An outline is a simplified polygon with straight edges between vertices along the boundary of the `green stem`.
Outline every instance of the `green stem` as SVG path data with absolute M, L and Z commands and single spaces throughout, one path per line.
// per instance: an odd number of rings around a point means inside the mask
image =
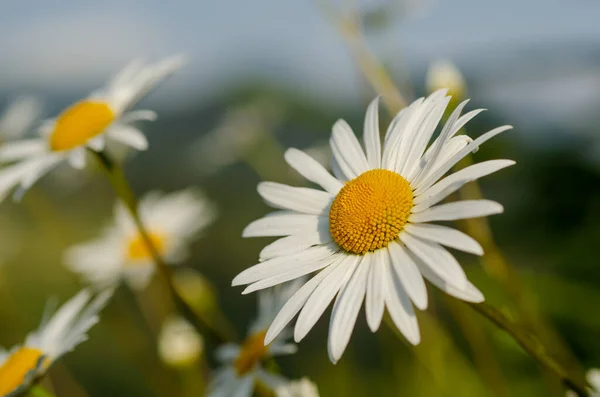
M 105 170 L 110 181 L 116 193 L 123 203 L 131 216 L 141 237 L 147 246 L 158 270 L 164 280 L 175 305 L 182 315 L 202 333 L 208 333 L 208 336 L 214 338 L 218 343 L 222 343 L 233 340 L 235 338 L 227 332 L 217 328 L 209 321 L 205 320 L 202 315 L 197 311 L 182 298 L 174 284 L 173 271 L 164 260 L 158 251 L 147 230 L 139 214 L 138 209 L 137 200 L 125 176 L 121 167 L 110 159 L 106 153 L 90 150 L 98 159 Z
M 516 324 L 497 309 L 485 303 L 466 303 L 474 310 L 483 316 L 510 335 L 522 348 L 534 358 L 544 367 L 553 373 L 558 377 L 565 387 L 573 391 L 580 397 L 589 397 L 584 380 L 579 377 L 572 374 L 558 362 L 550 356 L 545 348 L 535 336 L 523 330 Z
M 32 397 L 57 397 L 53 393 L 38 385 L 34 385 L 29 391 L 29 395 Z

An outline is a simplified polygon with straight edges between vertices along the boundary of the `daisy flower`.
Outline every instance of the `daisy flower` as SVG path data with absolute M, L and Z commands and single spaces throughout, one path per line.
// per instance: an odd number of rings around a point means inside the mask
M 276 389 L 276 397 L 319 397 L 319 393 L 316 384 L 312 382 L 307 378 L 303 378 L 297 381 L 293 381 L 286 385 L 280 387 Z
M 65 264 L 73 271 L 80 274 L 89 282 L 101 288 L 123 280 L 136 290 L 145 288 L 154 273 L 154 262 L 151 253 L 122 202 L 116 202 L 114 209 L 114 223 L 106 228 L 102 236 L 96 240 L 72 247 L 65 253 Z M 187 189 L 179 192 L 167 194 L 152 192 L 146 195 L 140 202 L 139 208 L 140 216 L 156 248 L 164 259 L 171 264 L 179 264 L 188 257 L 190 244 L 206 227 L 214 221 L 216 214 L 213 204 L 197 189 Z
M 42 376 L 55 361 L 66 353 L 71 351 L 78 345 L 87 340 L 87 331 L 99 321 L 98 313 L 102 310 L 112 295 L 112 290 L 102 292 L 92 300 L 89 291 L 83 290 L 65 304 L 48 319 L 43 321 L 39 329 L 27 336 L 24 344 L 14 347 L 9 351 L 0 351 L 0 395 L 9 397 L 18 395 L 26 390 L 38 377 Z
M 600 397 L 600 369 L 595 368 L 588 371 L 586 375 L 586 379 L 591 388 L 588 389 L 588 393 L 590 397 Z M 566 397 L 577 397 L 576 393 L 570 390 L 566 392 Z
M 174 57 L 149 65 L 145 65 L 138 61 L 132 63 L 115 76 L 104 88 L 94 92 L 86 98 L 70 106 L 55 118 L 45 121 L 40 128 L 41 137 L 33 139 L 25 139 L 7 143 L 0 148 L 0 162 L 16 163 L 0 171 L 0 199 L 14 187 L 20 185 L 18 196 L 29 188 L 40 178 L 60 163 L 66 160 L 72 166 L 77 169 L 84 168 L 86 161 L 86 147 L 98 151 L 104 150 L 106 137 L 139 150 L 145 150 L 148 145 L 146 138 L 133 124 L 138 120 L 155 120 L 156 114 L 152 111 L 146 110 L 128 111 L 153 88 L 182 65 L 182 57 Z
M 9 140 L 19 138 L 26 134 L 34 125 L 40 121 L 42 104 L 37 98 L 30 96 L 25 96 L 17 99 L 10 103 L 0 117 L 0 145 Z
M 484 254 L 481 246 L 469 236 L 455 229 L 430 222 L 480 217 L 503 212 L 503 207 L 494 201 L 473 200 L 437 204 L 465 184 L 515 163 L 509 160 L 493 160 L 473 165 L 442 178 L 454 165 L 484 142 L 511 127 L 505 126 L 494 129 L 474 139 L 456 133 L 482 109 L 459 116 L 467 101 L 457 107 L 432 143 L 428 146 L 450 100 L 443 90 L 417 100 L 398 114 L 391 123 L 382 146 L 380 140 L 377 98 L 371 103 L 366 113 L 364 137 L 365 154 L 349 125 L 341 119 L 335 123 L 330 141 L 334 157 L 333 176 L 321 165 L 300 150 L 290 149 L 285 153 L 285 160 L 305 178 L 321 186 L 323 190 L 264 182 L 258 185 L 258 192 L 268 204 L 280 210 L 250 224 L 243 232 L 244 237 L 269 236 L 286 236 L 263 248 L 260 254 L 260 262 L 239 274 L 233 281 L 233 286 L 249 284 L 244 294 L 270 287 L 318 271 L 284 306 L 268 330 L 264 343 L 270 343 L 299 311 L 294 334 L 296 342 L 304 338 L 335 297 L 330 325 L 328 349 L 331 362 L 337 362 L 347 346 L 363 301 L 365 301 L 367 322 L 373 333 L 378 329 L 386 307 L 397 327 L 412 344 L 419 344 L 420 335 L 413 304 L 420 309 L 427 308 L 427 293 L 423 277 L 446 292 L 460 299 L 473 302 L 483 301 L 483 295 L 468 280 L 460 265 L 444 246 L 479 255 Z
M 245 340 L 240 344 L 226 344 L 218 348 L 216 354 L 217 358 L 224 366 L 218 371 L 210 385 L 208 395 L 210 397 L 227 397 L 231 396 L 240 397 L 251 397 L 256 383 L 263 384 L 272 390 L 287 384 L 287 380 L 279 375 L 268 372 L 262 367 L 262 362 L 270 357 L 292 354 L 296 352 L 296 345 L 286 342 L 291 336 L 291 330 L 285 329 L 275 338 L 267 344 L 264 341 L 268 326 L 285 303 L 298 289 L 304 281 L 300 279 L 285 285 L 262 291 L 258 298 L 258 317 L 252 324 Z

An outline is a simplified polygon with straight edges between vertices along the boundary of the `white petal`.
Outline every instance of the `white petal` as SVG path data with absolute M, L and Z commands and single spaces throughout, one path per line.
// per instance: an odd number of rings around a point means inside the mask
M 420 212 L 429 207 L 437 203 L 467 183 L 473 181 L 507 167 L 516 163 L 511 160 L 492 160 L 472 165 L 452 174 L 438 182 L 421 194 L 415 198 L 412 212 Z
M 317 184 L 330 193 L 336 195 L 343 186 L 343 183 L 331 175 L 324 167 L 311 157 L 305 153 L 295 148 L 291 148 L 286 151 L 284 156 L 289 165 L 292 167 L 306 179 Z
M 243 237 L 264 237 L 283 236 L 302 233 L 318 232 L 324 225 L 328 227 L 328 219 L 324 217 L 319 217 L 314 215 L 302 214 L 290 211 L 276 211 L 268 215 L 249 224 L 244 230 L 242 234 Z
M 419 98 L 412 103 L 409 107 L 402 110 L 396 115 L 390 124 L 385 138 L 382 162 L 382 167 L 388 170 L 394 171 L 399 158 L 404 158 L 408 152 L 408 146 L 402 144 L 404 137 L 413 124 L 416 116 L 418 116 L 420 111 L 423 100 L 423 98 Z
M 409 254 L 404 246 L 397 242 L 393 242 L 388 245 L 388 255 L 393 269 L 397 275 L 406 292 L 410 298 L 419 309 L 424 310 L 428 307 L 428 298 L 426 286 L 422 276 L 414 260 Z
M 265 337 L 265 344 L 271 343 L 279 334 L 291 320 L 300 310 L 313 292 L 321 282 L 324 279 L 336 268 L 333 264 L 320 272 L 303 285 L 285 304 L 279 312 L 271 324 Z
M 411 344 L 416 345 L 420 343 L 420 333 L 416 316 L 411 303 L 398 278 L 394 273 L 388 263 L 386 271 L 387 275 L 386 302 L 387 309 L 395 325 Z
M 409 181 L 416 186 L 422 180 L 423 176 L 428 174 L 432 168 L 438 162 L 440 153 L 447 150 L 447 145 L 453 136 L 469 121 L 485 109 L 477 109 L 466 114 L 459 118 L 461 112 L 468 102 L 468 99 L 459 104 L 456 108 L 446 122 L 439 136 L 427 150 L 421 159 L 419 164 L 420 172 L 416 173 L 414 177 Z
M 43 139 L 29 139 L 25 140 L 21 140 L 12 142 L 5 142 L 0 145 L 0 162 L 10 162 L 27 158 L 43 153 L 47 148 L 47 142 Z
M 386 270 L 386 263 L 388 256 L 387 252 L 383 249 L 379 249 L 372 254 L 366 254 L 365 259 L 370 258 L 367 286 L 365 307 L 367 322 L 372 332 L 376 332 L 378 329 L 382 320 L 385 308 Z
M 495 201 L 483 200 L 466 200 L 444 204 L 432 207 L 420 213 L 414 213 L 409 216 L 409 221 L 413 223 L 419 223 L 435 221 L 446 221 L 482 217 L 502 213 L 503 211 L 503 206 Z
M 148 149 L 149 145 L 146 136 L 138 129 L 132 126 L 122 124 L 118 124 L 110 128 L 107 134 L 111 138 L 129 146 L 137 150 L 143 151 Z
M 294 340 L 297 342 L 301 341 L 313 327 L 341 288 L 347 283 L 360 261 L 360 257 L 355 255 L 346 255 L 345 253 L 337 263 L 331 266 L 331 272 L 318 286 L 310 296 L 302 309 L 298 318 L 294 332 Z
M 72 150 L 69 155 L 68 158 L 69 165 L 70 165 L 74 168 L 80 170 L 84 168 L 86 164 L 86 152 L 84 148 L 83 147 L 79 147 Z
M 289 343 L 287 344 L 278 345 L 280 344 L 274 344 L 269 347 L 269 353 L 274 356 L 280 356 L 293 354 L 297 353 L 298 349 L 297 345 Z
M 366 155 L 370 169 L 374 169 L 381 168 L 381 142 L 379 124 L 379 116 L 378 111 L 379 97 L 376 97 L 370 104 L 367 110 L 364 125 L 364 131 L 363 140 L 366 151 Z
M 314 262 L 305 263 L 287 271 L 278 273 L 272 276 L 268 277 L 249 285 L 241 294 L 247 294 L 259 290 L 271 287 L 306 275 L 328 266 L 335 262 L 338 258 L 338 256 L 343 254 L 337 253 Z
M 252 376 L 248 375 L 242 378 L 234 392 L 231 395 L 231 397 L 251 397 L 253 392 L 254 386 L 254 380 Z
M 121 124 L 129 124 L 138 121 L 155 121 L 157 118 L 157 113 L 151 110 L 136 110 L 125 113 L 120 119 Z
M 448 283 L 426 265 L 422 262 L 418 260 L 416 263 L 424 277 L 433 284 L 448 294 L 465 301 L 478 303 L 484 301 L 484 296 L 476 287 L 469 282 L 463 288 L 459 288 L 455 285 Z
M 427 265 L 443 279 L 461 289 L 465 287 L 467 283 L 467 278 L 461 266 L 449 252 L 439 244 L 421 239 L 413 236 L 407 233 L 400 233 L 400 239 L 412 253 Z
M 288 380 L 282 376 L 274 373 L 265 371 L 263 368 L 259 367 L 256 370 L 256 377 L 268 387 L 272 390 L 274 390 L 288 383 Z
M 338 295 L 333 308 L 330 324 L 328 342 L 328 351 L 331 362 L 335 363 L 340 359 L 349 342 L 358 315 L 364 299 L 368 272 L 368 266 L 358 265 L 349 281 Z
M 338 120 L 333 127 L 330 142 L 335 159 L 348 179 L 352 179 L 369 170 L 369 166 L 364 153 L 359 143 L 350 126 L 343 120 Z
M 332 172 L 335 177 L 339 180 L 343 182 L 345 182 L 351 179 L 351 178 L 345 175 L 340 166 L 335 159 L 335 156 L 332 156 L 331 165 Z
M 234 361 L 238 356 L 240 352 L 240 346 L 234 343 L 227 343 L 222 345 L 217 348 L 215 352 L 215 356 L 220 362 L 225 363 L 229 363 Z
M 278 208 L 291 210 L 309 214 L 318 215 L 324 214 L 333 199 L 328 193 L 310 188 L 293 187 L 273 182 L 261 182 L 257 188 L 259 194 L 264 199 L 266 203 L 273 207 Z
M 42 177 L 51 170 L 63 160 L 62 154 L 51 154 L 44 157 L 28 162 L 30 166 L 28 172 L 22 177 L 19 189 L 15 192 L 14 196 L 16 200 L 19 200 L 29 188 Z
M 444 226 L 432 224 L 406 224 L 403 229 L 408 233 L 426 240 L 432 241 L 446 246 L 477 255 L 483 255 L 483 249 L 479 243 L 468 235 L 458 230 Z
M 232 286 L 236 286 L 250 283 L 279 274 L 285 273 L 304 264 L 310 264 L 329 257 L 335 253 L 339 249 L 336 244 L 329 244 L 320 246 L 312 247 L 300 253 L 288 256 L 271 259 L 255 265 L 245 270 L 236 276 L 232 282 Z
M 401 174 L 406 175 L 406 179 L 410 181 L 420 171 L 419 167 L 419 161 L 424 152 L 426 147 L 434 133 L 443 115 L 450 100 L 450 96 L 445 96 L 446 90 L 441 90 L 438 96 L 433 98 L 434 102 L 430 110 L 415 133 L 403 168 Z
M 512 126 L 505 125 L 494 129 L 482 135 L 469 144 L 453 156 L 438 168 L 425 175 L 420 183 L 416 185 L 415 195 L 419 195 L 428 188 L 451 168 L 469 153 L 491 138 L 505 131 L 512 129 Z
M 309 232 L 293 235 L 279 239 L 263 248 L 259 255 L 259 260 L 263 261 L 277 257 L 291 255 L 305 250 L 315 245 L 321 245 L 329 243 L 333 241 L 328 229 L 321 227 L 319 231 L 315 232 Z
M 99 152 L 103 150 L 104 150 L 105 144 L 105 139 L 104 135 L 101 135 L 94 138 L 87 142 L 87 146 L 94 150 L 95 151 Z

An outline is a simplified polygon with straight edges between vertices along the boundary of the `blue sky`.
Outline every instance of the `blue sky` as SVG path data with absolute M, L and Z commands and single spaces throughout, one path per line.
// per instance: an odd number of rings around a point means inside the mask
M 257 75 L 276 84 L 292 85 L 306 95 L 325 101 L 357 101 L 357 74 L 341 40 L 320 11 L 317 0 L 234 0 L 212 1 L 105 0 L 101 2 L 22 0 L 4 3 L 0 19 L 0 60 L 3 70 L 0 80 L 0 89 L 86 90 L 92 88 L 132 58 L 139 56 L 151 58 L 182 52 L 189 55 L 189 64 L 161 95 L 169 96 L 189 89 L 208 97 L 230 79 L 242 75 Z M 493 2 L 470 0 L 424 0 L 417 3 L 416 9 L 371 43 L 378 55 L 394 68 L 406 62 L 414 69 L 423 69 L 429 60 L 448 56 L 467 70 L 473 70 L 492 81 L 506 68 L 515 68 L 504 55 L 528 46 L 544 45 L 546 49 L 570 43 L 597 43 L 600 49 L 600 2 L 589 0 L 506 0 Z M 575 77 L 563 72 L 562 59 L 541 66 L 540 76 L 563 76 L 568 81 L 550 81 L 564 88 L 571 79 L 583 89 L 600 83 L 594 76 L 597 70 L 578 70 Z M 524 93 L 526 99 L 546 96 L 549 83 L 542 78 Z M 599 99 L 595 89 L 578 100 L 582 102 Z M 510 92 L 491 92 L 501 103 L 511 96 Z M 513 77 L 517 93 L 521 86 L 518 75 Z M 574 96 L 582 96 L 580 89 L 571 89 Z M 511 83 L 502 81 L 501 87 L 506 91 Z M 580 78 L 581 73 L 591 73 L 590 78 Z

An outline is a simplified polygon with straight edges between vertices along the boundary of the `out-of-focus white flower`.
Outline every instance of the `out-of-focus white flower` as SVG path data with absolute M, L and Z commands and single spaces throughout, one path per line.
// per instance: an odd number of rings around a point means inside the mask
M 18 197 L 29 188 L 40 178 L 66 159 L 73 168 L 82 169 L 86 163 L 86 147 L 100 152 L 105 148 L 106 138 L 117 141 L 139 150 L 144 150 L 149 146 L 145 136 L 133 123 L 142 120 L 153 120 L 157 117 L 153 111 L 145 110 L 130 111 L 147 93 L 168 76 L 181 67 L 183 61 L 182 57 L 172 57 L 153 64 L 145 65 L 138 61 L 132 63 L 115 76 L 104 88 L 94 92 L 84 99 L 70 106 L 55 118 L 45 121 L 40 128 L 41 138 L 19 140 L 6 143 L 0 147 L 0 162 L 6 163 L 17 162 L 0 171 L 0 198 L 2 198 L 13 188 L 19 185 Z
M 281 108 L 271 101 L 265 100 L 259 100 L 246 105 L 234 108 L 226 112 L 217 128 L 200 137 L 192 147 L 190 153 L 197 169 L 201 170 L 204 174 L 211 174 L 228 165 L 238 162 L 248 153 L 257 148 L 260 143 L 280 122 L 283 116 Z
M 312 382 L 307 378 L 303 378 L 297 381 L 293 381 L 286 385 L 280 387 L 276 389 L 276 397 L 319 397 L 319 393 L 316 384 Z
M 586 375 L 586 379 L 591 387 L 588 391 L 590 397 L 600 397 L 600 369 L 593 368 L 588 371 Z M 570 390 L 566 392 L 566 397 L 577 397 L 577 393 Z
M 124 206 L 119 202 L 115 205 L 114 216 L 114 224 L 109 226 L 99 239 L 70 248 L 65 255 L 65 263 L 72 270 L 80 274 L 90 282 L 102 288 L 107 285 L 111 285 L 123 279 L 133 288 L 140 289 L 146 286 L 154 273 L 154 262 L 149 249 Z M 190 243 L 215 219 L 216 211 L 212 203 L 197 189 L 191 188 L 166 195 L 159 192 L 151 192 L 140 201 L 139 210 L 141 218 L 156 249 L 169 264 L 178 264 L 187 258 Z
M 175 368 L 185 368 L 194 365 L 203 354 L 204 346 L 204 341 L 201 335 L 197 333 L 193 326 L 184 319 L 176 315 L 165 320 L 159 336 L 158 348 L 159 356 L 164 363 Z
M 293 354 L 297 349 L 296 345 L 286 341 L 291 337 L 291 330 L 287 329 L 283 330 L 280 335 L 269 343 L 265 344 L 265 337 L 267 328 L 286 301 L 297 291 L 303 282 L 301 279 L 269 290 L 260 291 L 258 302 L 258 318 L 252 323 L 245 341 L 241 345 L 230 343 L 219 347 L 216 353 L 217 359 L 224 365 L 217 372 L 209 387 L 208 396 L 239 397 L 251 397 L 257 381 L 274 390 L 289 383 L 286 379 L 276 374 L 267 371 L 263 368 L 262 364 L 265 359 L 270 357 Z
M 426 79 L 426 87 L 428 92 L 432 93 L 441 89 L 448 89 L 448 93 L 453 97 L 454 101 L 461 101 L 467 97 L 467 86 L 463 75 L 455 64 L 448 60 L 435 60 L 430 66 L 427 72 Z
M 42 107 L 41 101 L 37 98 L 32 96 L 23 96 L 15 100 L 8 105 L 4 112 L 0 117 L 0 143 L 13 139 L 20 138 L 32 129 L 36 123 L 40 122 Z
M 42 320 L 42 324 L 38 330 L 28 335 L 24 344 L 16 346 L 8 351 L 0 350 L 0 395 L 9 397 L 22 393 L 58 359 L 66 353 L 71 351 L 78 345 L 86 340 L 89 329 L 99 321 L 98 313 L 102 310 L 112 295 L 112 290 L 103 291 L 93 299 L 89 291 L 84 290 L 66 303 L 48 319 Z
M 285 236 L 266 246 L 259 255 L 259 263 L 247 269 L 234 278 L 232 285 L 248 285 L 243 294 L 268 288 L 318 271 L 286 304 L 269 327 L 265 342 L 270 343 L 299 312 L 294 334 L 296 343 L 307 335 L 331 302 L 335 300 L 329 329 L 328 350 L 332 363 L 339 360 L 348 344 L 363 302 L 365 302 L 367 323 L 373 332 L 377 331 L 386 308 L 397 327 L 413 345 L 420 343 L 420 333 L 413 305 L 422 310 L 427 307 L 428 301 L 424 277 L 449 294 L 466 301 L 479 302 L 484 300 L 483 294 L 469 282 L 463 269 L 445 246 L 477 255 L 484 254 L 478 241 L 454 228 L 430 223 L 487 216 L 503 212 L 502 204 L 487 200 L 468 200 L 437 205 L 465 184 L 514 164 L 513 160 L 492 160 L 472 165 L 448 176 L 443 177 L 457 163 L 481 144 L 512 127 L 504 126 L 489 131 L 474 140 L 464 135 L 455 135 L 466 123 L 483 110 L 476 110 L 460 116 L 466 100 L 456 108 L 437 137 L 431 141 L 450 100 L 445 90 L 440 90 L 426 98 L 419 99 L 403 110 L 392 121 L 382 144 L 379 131 L 378 100 L 372 102 L 365 113 L 364 150 L 349 125 L 341 119 L 335 123 L 330 142 L 334 158 L 333 176 L 320 164 L 300 150 L 290 148 L 285 154 L 286 161 L 299 173 L 322 188 L 293 187 L 273 182 L 261 182 L 257 190 L 267 204 L 279 210 L 249 224 L 243 232 L 244 237 Z

